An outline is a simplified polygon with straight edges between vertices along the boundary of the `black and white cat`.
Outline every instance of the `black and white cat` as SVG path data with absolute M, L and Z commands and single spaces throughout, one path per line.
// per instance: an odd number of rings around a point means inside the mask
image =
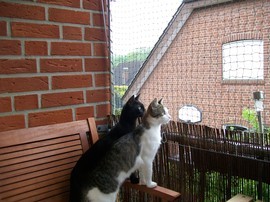
M 143 117 L 141 126 L 143 133 L 141 136 L 141 145 L 142 149 L 140 155 L 143 161 L 143 162 L 140 166 L 139 171 L 140 177 L 140 184 L 145 185 L 148 187 L 152 188 L 157 186 L 157 183 L 152 181 L 152 164 L 153 162 L 162 140 L 161 133 L 161 125 L 168 123 L 172 119 L 168 112 L 168 109 L 162 105 L 162 99 L 157 102 L 157 99 L 154 99 L 148 108 L 146 113 Z
M 129 177 L 131 173 L 138 169 L 140 170 L 140 176 L 141 184 L 145 184 L 149 187 L 154 187 L 158 185 L 152 181 L 152 163 L 161 142 L 161 135 L 160 133 L 161 125 L 168 123 L 171 118 L 166 107 L 161 104 L 161 99 L 158 103 L 155 98 L 148 107 L 147 111 L 143 117 L 142 122 L 134 131 L 127 134 L 116 140 L 112 146 L 107 151 L 103 157 L 92 170 L 83 174 L 84 176 L 85 186 L 81 187 L 80 194 L 76 201 L 105 202 L 113 202 L 115 201 L 120 187 L 125 179 Z
M 84 153 L 75 166 L 72 171 L 70 179 L 70 201 L 73 202 L 84 201 L 82 197 L 82 190 L 88 187 L 88 181 L 93 180 L 87 175 L 94 170 L 100 160 L 104 157 L 106 153 L 111 147 L 115 141 L 124 135 L 132 131 L 136 128 L 138 118 L 143 116 L 145 109 L 143 104 L 139 100 L 139 95 L 135 96 L 133 95 L 126 103 L 123 107 L 120 117 L 119 121 L 110 131 L 107 135 L 97 141 L 89 150 Z M 132 180 L 137 182 L 136 176 L 132 175 Z

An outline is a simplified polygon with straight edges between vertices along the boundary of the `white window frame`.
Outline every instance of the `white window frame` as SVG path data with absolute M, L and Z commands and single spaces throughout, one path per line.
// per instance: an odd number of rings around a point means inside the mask
M 264 80 L 264 63 L 263 44 L 263 40 L 238 40 L 240 41 L 235 41 L 223 44 L 222 49 L 222 74 L 223 80 Z

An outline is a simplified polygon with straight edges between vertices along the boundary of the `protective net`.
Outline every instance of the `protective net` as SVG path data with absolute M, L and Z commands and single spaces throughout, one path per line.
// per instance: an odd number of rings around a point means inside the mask
M 268 78 L 269 68 L 269 1 L 265 0 L 225 1 L 227 0 L 187 0 L 183 2 L 178 0 L 162 1 L 149 0 L 149 1 L 116 0 L 111 2 L 111 31 L 112 69 L 114 81 L 114 109 L 121 108 L 122 100 L 126 101 L 132 94 L 141 94 L 142 101 L 147 105 L 156 97 L 163 97 L 164 101 L 175 121 L 199 122 L 204 125 L 215 127 L 227 126 L 236 128 L 244 126 L 250 129 L 258 129 L 258 124 L 254 122 L 255 111 L 253 93 L 261 90 L 264 96 L 262 114 L 264 125 L 270 125 L 268 96 L 270 83 Z
M 268 171 L 270 167 L 270 118 L 269 114 L 270 106 L 269 56 L 270 48 L 270 0 L 171 0 L 167 1 L 157 0 L 139 1 L 125 0 L 115 0 L 110 3 L 111 9 L 111 36 L 112 64 L 114 99 L 113 98 L 114 113 L 119 113 L 118 109 L 134 94 L 140 94 L 140 100 L 147 106 L 155 98 L 163 98 L 164 104 L 169 110 L 174 122 L 162 131 L 166 140 L 162 145 L 162 149 L 155 163 L 156 178 L 160 184 L 180 191 L 182 195 L 181 201 L 225 201 L 238 193 L 242 193 L 264 201 L 270 201 L 270 180 Z

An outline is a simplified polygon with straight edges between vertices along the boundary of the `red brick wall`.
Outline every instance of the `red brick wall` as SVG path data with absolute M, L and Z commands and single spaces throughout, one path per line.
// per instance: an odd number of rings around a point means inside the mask
M 170 112 L 175 120 L 178 120 L 178 111 L 183 105 L 192 104 L 202 110 L 203 116 L 202 124 L 218 127 L 226 123 L 247 124 L 241 117 L 243 107 L 254 108 L 253 91 L 261 90 L 265 92 L 265 96 L 264 105 L 265 109 L 263 114 L 266 124 L 270 125 L 270 82 L 269 78 L 270 42 L 270 2 L 267 0 L 245 0 L 239 1 L 231 2 L 214 6 L 203 7 L 195 10 L 193 12 L 163 57 L 154 71 L 141 89 L 141 98 L 145 103 L 149 103 L 154 97 L 164 97 L 164 104 L 168 106 Z M 232 41 L 244 39 L 260 39 L 264 41 L 264 81 L 244 82 L 222 82 L 222 44 Z
M 94 116 L 98 124 L 104 124 L 106 120 L 106 115 L 110 113 L 110 76 L 108 56 L 102 10 L 101 0 L 74 0 L 64 1 L 38 0 L 16 1 L 0 1 L 0 131 L 58 123 L 83 119 Z M 104 9 L 106 5 L 104 0 Z

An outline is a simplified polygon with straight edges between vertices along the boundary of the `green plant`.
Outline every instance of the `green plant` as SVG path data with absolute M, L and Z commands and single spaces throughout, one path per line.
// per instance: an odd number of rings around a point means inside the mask
M 123 85 L 120 86 L 116 85 L 114 87 L 114 91 L 117 95 L 118 93 L 118 95 L 121 99 L 122 97 L 126 91 L 128 87 L 129 86 Z
M 123 85 L 119 86 L 115 85 L 114 87 L 115 101 L 114 111 L 113 114 L 115 115 L 119 115 L 121 114 L 122 106 L 122 98 L 128 87 L 128 86 Z
M 242 111 L 242 115 L 243 119 L 247 121 L 253 128 L 254 130 L 258 131 L 259 129 L 259 125 L 257 117 L 257 114 L 255 110 L 254 109 L 244 108 Z
M 145 61 L 149 54 L 151 50 L 151 48 L 140 48 L 136 50 L 135 50 L 124 55 L 113 55 L 112 58 L 112 68 L 114 68 L 120 64 L 122 63 L 136 61 Z
M 120 116 L 122 109 L 123 108 L 116 108 L 114 111 L 114 115 L 119 116 Z

